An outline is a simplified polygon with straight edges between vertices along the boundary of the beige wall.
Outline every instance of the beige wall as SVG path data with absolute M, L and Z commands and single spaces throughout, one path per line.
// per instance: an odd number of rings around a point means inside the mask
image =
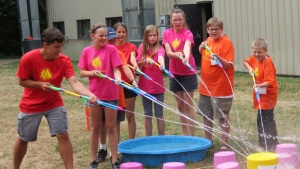
M 274 62 L 277 69 L 277 74 L 296 75 L 300 75 L 300 11 L 300 0 L 213 0 L 213 16 L 217 17 L 223 20 L 225 25 L 224 33 L 226 33 L 233 42 L 235 49 L 235 61 L 234 63 L 236 71 L 246 71 L 242 64 L 243 60 L 251 55 L 251 44 L 254 39 L 258 37 L 265 38 L 269 43 L 269 52 Z M 65 31 L 70 41 L 63 52 L 68 55 L 74 60 L 78 60 L 82 49 L 90 44 L 90 42 L 77 40 L 77 35 L 76 20 L 81 19 L 91 19 L 91 24 L 99 21 L 105 23 L 105 17 L 117 17 L 122 16 L 121 0 L 110 0 L 110 4 L 105 0 L 47 0 L 47 5 L 49 17 L 49 26 L 55 21 L 65 21 Z M 159 0 L 155 0 L 155 9 L 156 25 L 159 25 L 159 15 L 169 15 L 175 4 L 195 4 L 201 2 L 210 2 L 210 0 Z
M 65 23 L 65 34 L 69 40 L 62 52 L 66 54 L 73 60 L 78 60 L 80 56 L 82 49 L 90 44 L 90 42 L 82 40 L 77 40 L 77 28 L 76 21 L 82 19 L 90 19 L 91 25 L 97 22 L 101 22 L 105 24 L 105 18 L 110 17 L 122 17 L 121 0 L 109 0 L 109 4 L 107 0 L 47 0 L 48 20 L 49 21 L 48 25 L 51 26 L 53 22 L 64 21 Z
M 224 32 L 232 39 L 236 51 L 235 54 L 235 69 L 239 71 L 245 71 L 245 70 L 242 64 L 243 60 L 251 55 L 251 44 L 254 39 L 258 37 L 265 38 L 269 44 L 269 53 L 275 64 L 278 74 L 296 75 L 300 75 L 300 28 L 300 1 L 298 0 L 222 0 L 214 0 L 214 16 L 220 18 L 224 21 L 225 27 Z

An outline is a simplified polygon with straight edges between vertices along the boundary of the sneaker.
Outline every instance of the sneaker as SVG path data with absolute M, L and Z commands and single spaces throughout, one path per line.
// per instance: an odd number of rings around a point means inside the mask
M 114 162 L 116 163 L 112 164 L 112 169 L 120 169 L 120 164 L 118 162 Z
M 112 156 L 110 156 L 110 161 L 112 164 Z M 118 161 L 120 161 L 119 157 L 118 159 L 117 157 Z
M 88 169 L 98 169 L 98 162 L 96 161 L 94 161 L 90 163 L 90 168 Z
M 99 149 L 97 157 L 97 159 L 100 163 L 101 162 L 105 161 L 106 155 L 107 157 L 107 149 L 103 150 L 105 149 Z

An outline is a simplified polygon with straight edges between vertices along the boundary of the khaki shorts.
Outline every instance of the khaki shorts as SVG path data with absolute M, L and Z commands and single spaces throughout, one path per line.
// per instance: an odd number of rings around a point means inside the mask
M 229 117 L 229 113 L 232 105 L 232 102 L 233 98 L 218 98 L 202 95 L 200 93 L 199 97 L 198 106 L 200 110 L 197 111 L 197 114 L 202 115 L 204 114 L 205 116 L 210 117 L 214 117 L 215 119 L 219 119 Z

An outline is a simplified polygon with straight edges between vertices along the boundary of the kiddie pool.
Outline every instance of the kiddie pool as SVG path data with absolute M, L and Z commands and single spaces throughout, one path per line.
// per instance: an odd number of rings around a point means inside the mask
M 184 162 L 182 163 L 191 162 L 198 162 L 204 158 L 206 154 L 206 149 L 212 146 L 212 144 L 210 140 L 204 138 L 189 136 L 166 135 L 162 136 L 150 136 L 133 139 L 129 140 L 119 143 L 118 147 L 118 151 L 122 154 L 123 160 L 126 162 L 137 162 L 141 163 L 146 166 L 158 166 L 164 163 L 169 162 Z

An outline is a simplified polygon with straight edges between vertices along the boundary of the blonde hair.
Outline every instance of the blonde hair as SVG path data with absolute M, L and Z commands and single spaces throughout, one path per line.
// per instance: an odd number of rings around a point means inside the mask
M 261 48 L 265 50 L 269 49 L 268 48 L 268 44 L 266 40 L 262 38 L 257 38 L 253 41 L 252 46 L 254 48 Z
M 149 25 L 145 28 L 143 38 L 143 45 L 142 43 L 143 47 L 142 54 L 142 59 L 145 59 L 146 58 L 149 51 L 150 45 L 149 39 L 148 36 L 150 32 L 155 31 L 156 31 L 157 36 L 157 40 L 153 45 L 153 51 L 151 57 L 152 58 L 154 57 L 157 52 L 159 47 L 159 43 L 158 28 L 154 25 Z
M 221 29 L 223 29 L 223 22 L 219 19 L 215 17 L 210 18 L 207 22 L 206 27 L 207 28 L 208 28 L 212 26 L 217 26 Z
M 170 15 L 170 19 L 172 19 L 172 14 L 177 13 L 175 14 L 180 13 L 181 13 L 183 17 L 184 22 L 183 25 L 184 27 L 189 28 L 187 24 L 185 15 L 184 11 L 177 7 L 173 9 Z M 170 27 L 173 27 L 172 23 L 171 22 Z

